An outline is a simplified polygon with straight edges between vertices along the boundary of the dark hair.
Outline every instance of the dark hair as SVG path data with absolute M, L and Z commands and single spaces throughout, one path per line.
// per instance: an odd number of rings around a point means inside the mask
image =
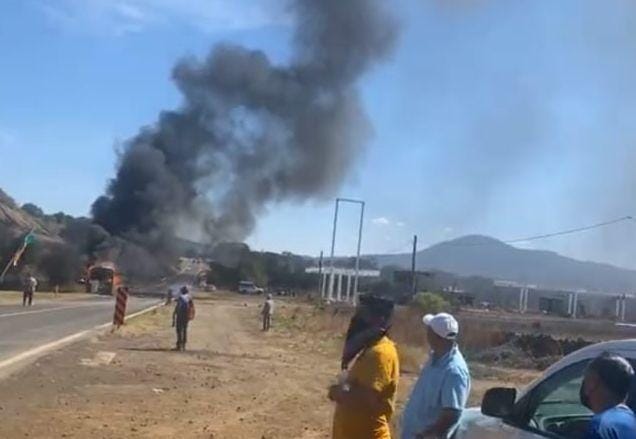
M 183 286 L 180 291 L 181 294 L 188 294 L 188 292 L 189 292 L 187 287 L 185 286 Z
M 634 370 L 628 361 L 622 357 L 611 353 L 605 352 L 590 362 L 588 366 L 588 371 L 593 371 L 599 378 L 605 387 L 615 396 L 620 400 L 624 400 L 627 396 L 634 379 Z
M 394 303 L 392 300 L 372 295 L 359 295 L 359 305 L 363 307 L 373 314 L 384 319 L 384 320 L 388 320 L 392 316 L 394 308 Z

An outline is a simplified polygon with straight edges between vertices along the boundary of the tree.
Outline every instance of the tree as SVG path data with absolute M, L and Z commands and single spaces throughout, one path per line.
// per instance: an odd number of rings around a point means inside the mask
M 258 255 L 252 254 L 240 263 L 239 272 L 242 280 L 250 280 L 254 282 L 259 286 L 267 286 L 268 282 L 268 277 L 265 265 Z
M 45 215 L 44 211 L 38 206 L 32 203 L 27 203 L 22 206 L 22 210 L 29 214 L 30 215 L 37 218 L 43 218 Z
M 411 305 L 424 313 L 428 313 L 435 314 L 440 312 L 449 311 L 451 308 L 451 304 L 441 296 L 438 294 L 427 292 L 420 292 L 415 295 L 411 301 Z

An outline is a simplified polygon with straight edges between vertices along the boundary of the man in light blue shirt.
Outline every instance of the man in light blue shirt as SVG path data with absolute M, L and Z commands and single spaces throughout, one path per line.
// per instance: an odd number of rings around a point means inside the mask
M 467 401 L 470 389 L 470 377 L 467 365 L 455 342 L 459 332 L 459 325 L 452 315 L 445 313 L 441 313 L 434 315 L 427 315 L 422 319 L 427 329 L 427 338 L 431 351 L 428 362 L 424 366 L 411 394 L 402 416 L 402 439 L 449 438 L 456 428 Z

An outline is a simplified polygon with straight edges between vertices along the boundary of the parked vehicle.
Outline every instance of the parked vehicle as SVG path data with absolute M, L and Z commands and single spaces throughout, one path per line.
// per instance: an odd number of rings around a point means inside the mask
M 263 288 L 260 288 L 256 286 L 254 282 L 250 281 L 240 281 L 238 287 L 238 292 L 241 294 L 255 295 L 256 294 L 263 294 L 264 292 Z
M 534 381 L 519 393 L 513 388 L 494 388 L 487 391 L 483 398 L 481 408 L 471 408 L 465 411 L 454 439 L 509 439 L 574 438 L 581 437 L 593 413 L 580 403 L 579 392 L 586 366 L 594 358 L 604 352 L 610 352 L 622 356 L 636 366 L 636 339 L 605 342 L 591 345 L 570 354 L 548 368 L 543 375 Z M 636 403 L 636 388 L 627 402 L 634 410 Z

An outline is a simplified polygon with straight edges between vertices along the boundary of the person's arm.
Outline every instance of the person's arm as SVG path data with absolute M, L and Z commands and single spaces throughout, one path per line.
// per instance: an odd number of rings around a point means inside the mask
M 420 433 L 418 437 L 423 439 L 434 438 L 441 438 L 445 439 L 459 420 L 467 400 L 470 388 L 469 378 L 467 373 L 452 370 L 443 379 L 441 394 L 441 401 L 442 409 L 438 417 L 432 426 Z
M 337 388 L 334 401 L 343 404 L 351 406 L 354 410 L 359 409 L 379 414 L 384 413 L 391 409 L 387 400 L 380 392 L 372 388 L 366 387 L 355 382 L 349 384 L 349 391 L 344 391 L 341 386 L 336 386 Z
M 436 438 L 446 439 L 449 431 L 459 420 L 461 415 L 461 410 L 459 410 L 448 408 L 444 408 L 433 425 L 422 433 L 417 436 L 418 439 L 438 439 Z

